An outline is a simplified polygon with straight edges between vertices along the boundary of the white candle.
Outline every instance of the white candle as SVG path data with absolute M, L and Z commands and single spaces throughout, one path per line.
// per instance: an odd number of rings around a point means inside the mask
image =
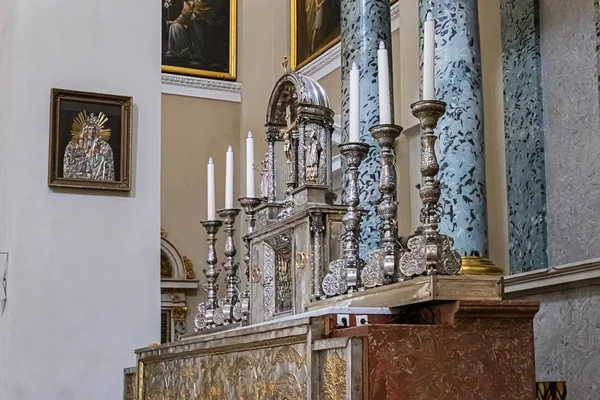
M 226 154 L 226 179 L 225 202 L 225 209 L 233 209 L 233 175 L 234 163 L 232 147 L 230 145 Z
M 426 20 L 424 23 L 424 38 L 423 61 L 423 91 L 422 95 L 424 100 L 435 100 L 435 21 L 433 18 L 431 10 L 429 10 L 426 16 Z
M 252 134 L 252 132 L 248 132 L 248 136 L 246 140 L 246 197 L 255 197 L 255 184 L 254 177 L 255 179 L 254 170 L 254 144 Z
M 349 120 L 349 142 L 359 142 L 359 123 L 360 119 L 359 114 L 359 70 L 356 64 L 357 63 L 353 63 L 352 68 L 350 72 L 350 101 L 349 113 L 350 111 Z
M 391 104 L 390 97 L 389 74 L 388 52 L 383 41 L 381 40 L 378 51 L 378 77 L 379 99 L 379 106 L 380 124 L 391 124 Z
M 216 219 L 215 214 L 216 216 L 215 207 L 215 188 L 214 169 L 214 165 L 212 157 L 209 160 L 207 167 L 207 220 L 212 221 Z

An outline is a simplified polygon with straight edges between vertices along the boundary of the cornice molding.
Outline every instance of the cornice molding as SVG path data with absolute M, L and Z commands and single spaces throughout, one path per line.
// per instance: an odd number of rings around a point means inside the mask
M 235 102 L 241 102 L 242 84 L 237 82 L 233 82 L 195 77 L 185 76 L 163 73 L 161 78 L 162 84 L 162 93 L 192 97 L 203 98 Z
M 318 80 L 330 73 L 341 66 L 341 43 L 338 42 L 337 44 L 309 63 L 298 70 L 301 73 L 308 76 L 313 79 Z M 391 8 L 391 24 L 392 32 L 400 28 L 400 12 L 399 8 L 400 2 L 396 2 Z
M 593 259 L 540 270 L 507 276 L 505 278 L 505 297 L 510 298 L 514 298 L 564 290 L 572 289 L 600 284 L 600 258 Z

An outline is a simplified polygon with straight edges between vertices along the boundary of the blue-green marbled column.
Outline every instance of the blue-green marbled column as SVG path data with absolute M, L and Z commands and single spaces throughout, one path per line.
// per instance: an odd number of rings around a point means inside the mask
M 436 98 L 447 103 L 447 109 L 438 126 L 439 140 L 436 145 L 440 166 L 439 178 L 441 182 L 442 193 L 440 201 L 443 211 L 440 227 L 440 231 L 454 238 L 456 248 L 462 256 L 478 256 L 487 258 L 488 251 L 484 140 L 482 79 L 477 0 L 420 0 L 420 21 L 424 20 L 427 10 L 431 9 L 436 22 Z
M 502 0 L 501 7 L 503 62 L 505 145 L 507 182 L 509 252 L 511 273 L 519 273 L 547 267 L 546 202 L 546 184 L 543 121 L 543 107 L 541 81 L 541 66 L 539 24 L 539 6 L 537 0 Z
M 361 165 L 359 172 L 360 196 L 360 206 L 368 211 L 368 215 L 364 217 L 361 226 L 361 237 L 360 252 L 362 256 L 377 246 L 379 242 L 379 220 L 376 213 L 376 203 L 380 197 L 378 188 L 380 168 L 380 152 L 377 143 L 370 135 L 369 128 L 379 123 L 377 48 L 383 40 L 388 51 L 390 74 L 390 98 L 393 104 L 393 87 L 392 66 L 390 0 L 341 0 L 341 44 L 342 56 L 341 60 L 342 76 L 342 141 L 348 141 L 349 114 L 349 88 L 350 70 L 354 61 L 360 69 L 360 140 L 372 146 L 369 153 Z

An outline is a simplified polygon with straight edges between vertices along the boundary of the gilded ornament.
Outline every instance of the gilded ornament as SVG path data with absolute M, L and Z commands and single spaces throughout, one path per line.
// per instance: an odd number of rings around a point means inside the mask
M 184 321 L 186 318 L 188 309 L 186 308 L 188 307 L 179 307 L 177 308 L 173 308 L 172 311 L 172 316 L 173 320 L 178 321 Z
M 195 273 L 192 261 L 186 256 L 182 257 L 186 273 L 186 279 L 190 280 L 195 278 Z
M 347 370 L 346 363 L 340 356 L 337 351 L 333 351 L 326 361 L 324 368 L 324 400 L 344 400 L 347 398 L 346 377 Z
M 166 230 L 161 228 L 160 232 L 161 238 L 165 238 L 166 239 L 168 235 L 167 231 Z

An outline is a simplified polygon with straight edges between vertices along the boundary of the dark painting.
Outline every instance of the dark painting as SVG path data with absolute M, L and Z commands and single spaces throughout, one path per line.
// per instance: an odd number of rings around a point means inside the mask
M 53 89 L 52 96 L 50 143 L 49 186 L 125 190 L 130 188 L 129 177 L 130 173 L 131 125 L 130 113 L 132 101 L 130 97 L 88 93 Z
M 296 69 L 305 65 L 326 51 L 339 42 L 341 33 L 341 0 L 291 0 L 292 14 L 292 68 Z M 391 0 L 392 5 L 398 0 Z
M 296 55 L 294 68 L 303 66 L 335 44 L 339 39 L 341 32 L 341 0 L 295 0 L 296 20 Z
M 236 49 L 236 0 L 161 0 L 162 8 L 162 72 L 227 79 L 235 79 L 236 75 L 235 67 Z

